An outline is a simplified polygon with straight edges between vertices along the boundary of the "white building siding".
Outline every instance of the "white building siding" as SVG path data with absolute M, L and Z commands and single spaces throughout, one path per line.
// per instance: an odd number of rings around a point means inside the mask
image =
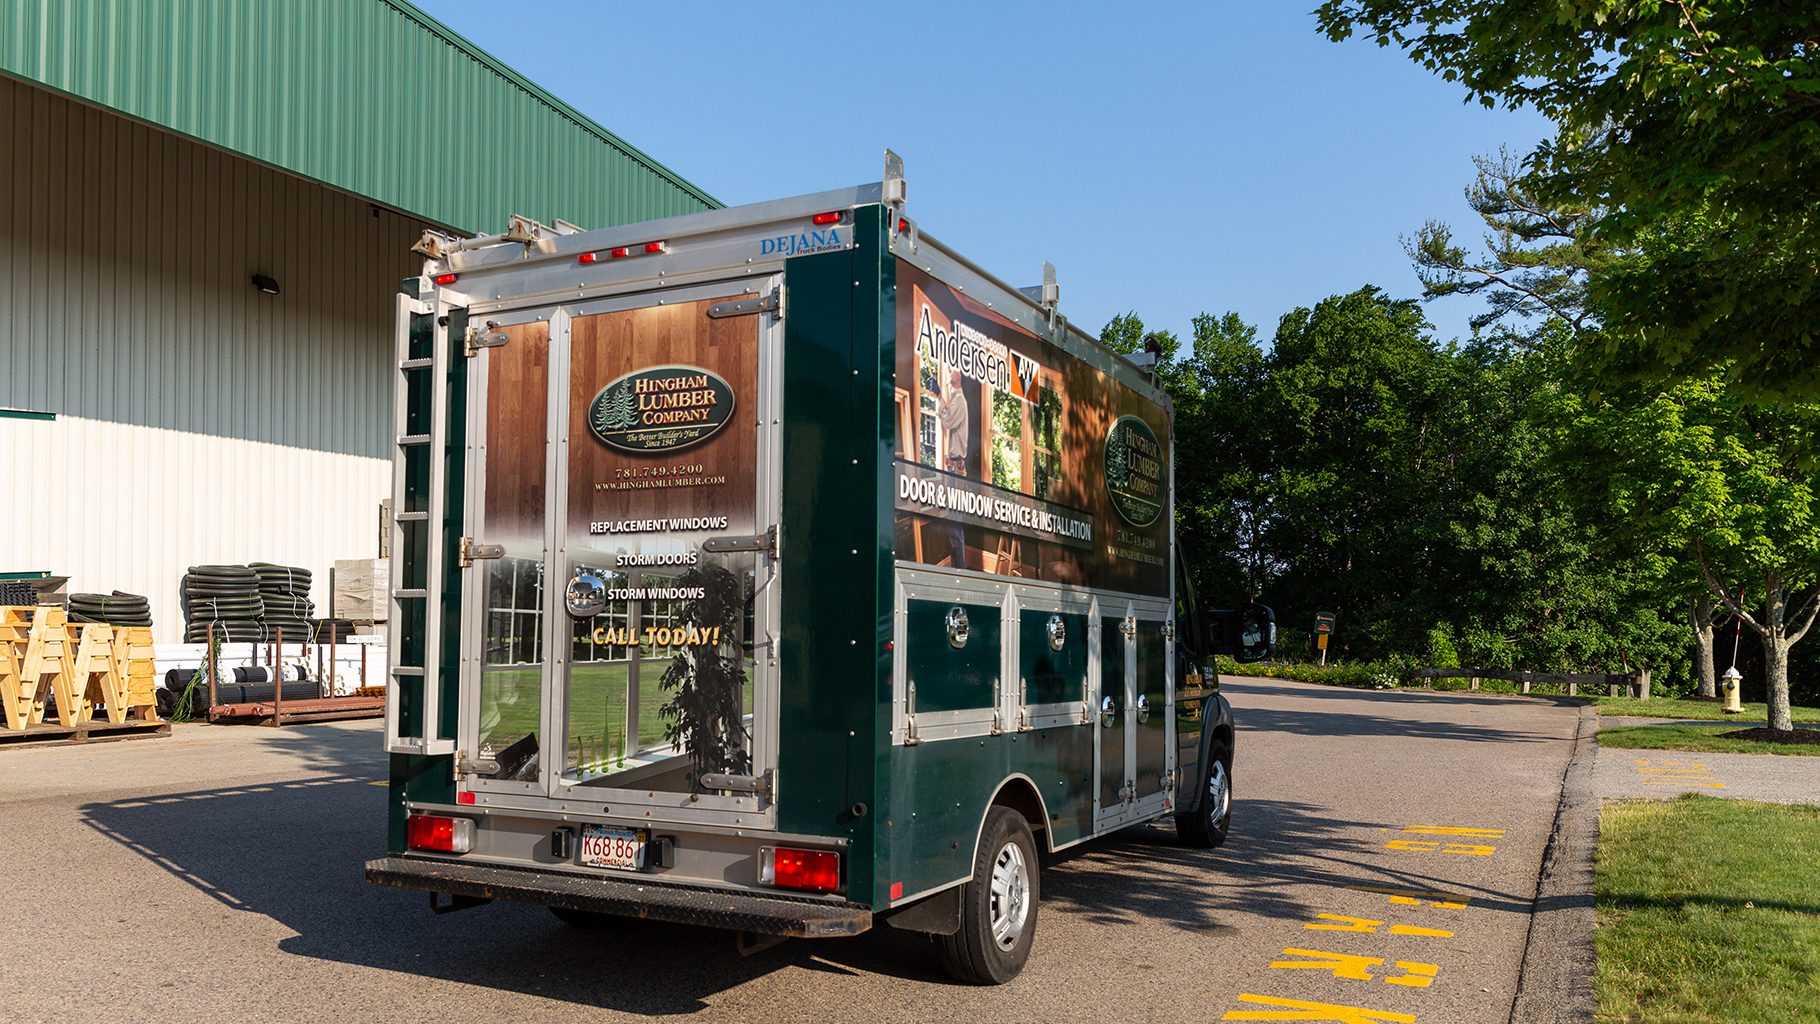
M 312 597 L 320 617 L 329 615 L 329 572 L 335 559 L 378 555 L 379 501 L 390 492 L 390 465 L 387 461 L 253 441 L 73 417 L 47 421 L 0 417 L 0 447 L 13 480 L 33 485 L 12 489 L 0 542 L 0 566 L 18 570 L 49 570 L 69 577 L 72 592 L 123 590 L 148 596 L 159 642 L 180 642 L 183 622 L 178 596 L 179 580 L 190 564 L 266 561 L 304 567 L 314 572 Z
M 0 240 L 0 407 L 57 414 L 52 421 L 0 417 L 0 459 L 6 482 L 0 507 L 0 570 L 46 570 L 70 577 L 72 591 L 124 590 L 149 596 L 160 642 L 179 638 L 178 580 L 190 564 L 263 560 L 304 566 L 315 573 L 318 615 L 328 615 L 328 575 L 334 559 L 376 556 L 378 503 L 389 493 L 392 298 L 399 280 L 422 266 L 408 251 L 422 225 L 370 203 L 10 80 L 0 81 Z M 282 294 L 264 295 L 249 283 L 255 272 L 276 278 Z

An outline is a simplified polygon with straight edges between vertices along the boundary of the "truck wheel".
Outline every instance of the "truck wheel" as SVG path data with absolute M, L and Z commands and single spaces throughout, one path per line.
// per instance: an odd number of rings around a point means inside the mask
M 1005 983 L 1018 975 L 1029 957 L 1037 922 L 1039 894 L 1039 870 L 1032 833 L 1021 814 L 997 805 L 989 810 L 976 856 L 973 878 L 963 886 L 960 930 L 939 940 L 945 967 L 956 980 L 981 985 Z
M 1207 789 L 1195 811 L 1175 816 L 1178 838 L 1186 846 L 1203 849 L 1216 848 L 1223 844 L 1227 836 L 1231 817 L 1232 798 L 1231 751 L 1226 744 L 1216 741 L 1211 746 Z

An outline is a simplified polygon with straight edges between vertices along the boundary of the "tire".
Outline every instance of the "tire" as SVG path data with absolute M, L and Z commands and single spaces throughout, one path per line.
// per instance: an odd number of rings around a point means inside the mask
M 1225 842 L 1231 821 L 1232 801 L 1232 753 L 1228 745 L 1217 740 L 1211 745 L 1206 789 L 1195 811 L 1175 816 L 1178 837 L 1185 846 L 1201 849 L 1217 848 Z
M 547 909 L 560 921 L 566 925 L 583 928 L 596 929 L 605 927 L 615 920 L 614 915 L 549 905 Z
M 975 860 L 973 876 L 962 888 L 961 928 L 952 935 L 938 938 L 945 968 L 956 980 L 975 985 L 1003 984 L 1016 977 L 1026 963 L 1034 941 L 1040 896 L 1039 869 L 1033 836 L 1022 815 L 1000 805 L 989 809 Z

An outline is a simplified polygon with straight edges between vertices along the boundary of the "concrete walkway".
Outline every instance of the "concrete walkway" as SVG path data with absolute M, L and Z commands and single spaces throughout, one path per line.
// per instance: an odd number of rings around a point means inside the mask
M 1594 767 L 1594 786 L 1601 797 L 1624 799 L 1667 799 L 1689 792 L 1721 797 L 1783 803 L 1820 803 L 1820 757 L 1794 755 L 1718 753 L 1600 747 Z

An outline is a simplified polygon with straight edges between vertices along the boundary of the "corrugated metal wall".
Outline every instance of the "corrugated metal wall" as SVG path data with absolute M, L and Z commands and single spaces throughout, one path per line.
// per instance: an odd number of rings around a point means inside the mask
M 177 591 L 184 570 L 192 564 L 267 561 L 311 569 L 317 616 L 329 616 L 329 578 L 334 559 L 378 556 L 378 503 L 390 490 L 390 462 L 266 443 L 70 417 L 44 421 L 0 417 L 0 449 L 10 483 L 0 538 L 0 569 L 45 570 L 70 577 L 71 592 L 125 591 L 149 596 L 158 642 L 181 643 L 184 629 Z
M 181 624 L 175 600 L 179 576 L 190 563 L 258 560 L 300 564 L 316 572 L 319 614 L 327 614 L 327 575 L 334 559 L 376 556 L 378 503 L 389 493 L 392 300 L 399 279 L 422 266 L 408 251 L 422 225 L 349 196 L 19 83 L 0 82 L 0 229 L 0 406 L 58 413 L 51 423 L 0 417 L 0 570 L 54 570 L 83 592 L 121 589 L 151 596 L 160 640 L 176 640 Z M 249 283 L 254 272 L 275 277 L 282 294 L 264 295 Z
M 400 278 L 420 271 L 422 261 L 408 252 L 422 225 L 357 199 L 33 88 L 0 79 L 0 136 L 14 144 L 0 148 L 0 405 L 389 459 L 392 305 Z M 282 294 L 264 295 L 249 283 L 256 272 L 276 278 Z
M 244 0 L 0 0 L 0 70 L 438 222 L 477 233 L 502 230 L 511 212 L 599 227 L 712 208 L 710 197 L 402 0 L 306 0 L 302 2 L 248 2 Z M 552 54 L 570 49 L 564 41 L 552 41 Z

